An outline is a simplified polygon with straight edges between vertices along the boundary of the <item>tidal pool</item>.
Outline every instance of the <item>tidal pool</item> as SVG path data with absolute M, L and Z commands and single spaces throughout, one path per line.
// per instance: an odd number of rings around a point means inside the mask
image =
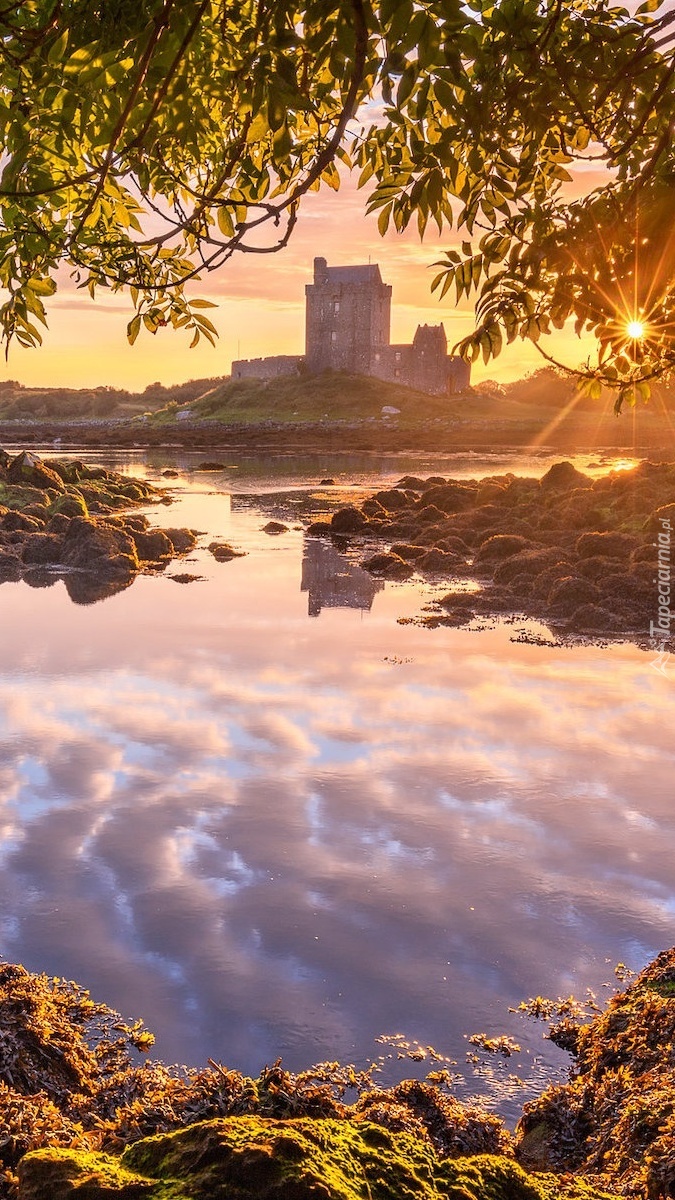
M 459 1095 L 481 1095 L 508 1117 L 562 1060 L 541 1032 L 507 1010 L 529 996 L 595 992 L 602 1003 L 619 961 L 637 970 L 674 939 L 675 771 L 673 736 L 675 661 L 655 671 L 650 654 L 631 646 L 557 648 L 514 641 L 523 624 L 503 622 L 479 632 L 401 624 L 433 597 L 436 585 L 418 580 L 384 586 L 295 523 L 276 538 L 262 531 L 280 505 L 331 505 L 350 488 L 417 474 L 543 473 L 551 460 L 322 460 L 315 462 L 224 459 L 224 472 L 197 472 L 198 457 L 167 451 L 93 457 L 160 480 L 162 467 L 177 466 L 174 505 L 147 510 L 155 523 L 192 525 L 205 533 L 195 555 L 89 608 L 71 604 L 62 582 L 38 589 L 19 582 L 0 585 L 0 954 L 31 969 L 76 979 L 127 1017 L 142 1016 L 157 1036 L 156 1053 L 166 1060 L 200 1064 L 210 1057 L 253 1074 L 280 1056 L 291 1070 L 330 1058 L 363 1065 L 382 1055 L 383 1083 L 436 1068 L 438 1062 L 377 1043 L 377 1036 L 398 1034 L 451 1060 Z M 506 1063 L 467 1063 L 468 1034 L 509 1033 L 524 1049 Z M 232 542 L 247 556 L 218 565 L 205 547 L 215 537 Z M 202 578 L 185 586 L 170 577 L 185 571 Z M 329 474 L 340 487 L 317 486 Z

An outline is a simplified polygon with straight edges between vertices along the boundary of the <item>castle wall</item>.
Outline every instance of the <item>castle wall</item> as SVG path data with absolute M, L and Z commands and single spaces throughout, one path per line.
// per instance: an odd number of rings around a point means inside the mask
M 460 393 L 469 388 L 471 384 L 471 364 L 459 356 L 448 357 L 447 363 L 448 373 L 448 379 L 447 390 L 449 394 L 455 394 Z
M 413 343 L 374 347 L 369 374 L 388 382 L 397 383 L 431 395 L 441 396 L 460 392 L 470 385 L 470 365 L 460 358 L 448 355 L 445 333 L 442 326 L 419 326 Z
M 285 376 L 297 375 L 303 361 L 302 356 L 273 356 L 265 358 L 259 358 L 248 360 L 236 360 L 231 363 L 231 379 L 253 378 L 264 380 L 269 380 Z

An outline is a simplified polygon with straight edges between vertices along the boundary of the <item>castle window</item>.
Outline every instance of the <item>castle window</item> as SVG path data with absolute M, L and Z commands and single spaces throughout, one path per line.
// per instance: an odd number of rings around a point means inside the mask
M 401 375 L 400 369 L 396 368 L 394 372 L 395 379 L 396 378 L 400 378 L 400 373 Z
M 333 303 L 333 312 L 336 316 L 340 311 L 340 301 L 336 299 Z
M 401 352 L 396 350 L 395 355 L 395 361 L 400 363 L 401 359 Z
M 375 362 L 379 362 L 381 357 L 379 352 L 374 353 L 374 358 Z
M 337 342 L 337 333 L 335 330 L 331 331 L 331 341 L 333 344 Z

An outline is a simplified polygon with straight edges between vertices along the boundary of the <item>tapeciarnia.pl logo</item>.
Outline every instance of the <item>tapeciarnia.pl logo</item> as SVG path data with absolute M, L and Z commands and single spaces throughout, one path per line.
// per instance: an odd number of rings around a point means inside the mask
M 671 521 L 667 518 L 659 518 L 660 527 L 655 544 L 657 551 L 657 574 L 654 580 L 657 586 L 657 619 L 650 621 L 650 639 L 658 653 L 650 665 L 656 670 L 665 675 L 670 655 L 665 647 L 665 642 L 670 638 L 671 622 L 673 618 L 671 607 L 672 574 L 671 569 Z

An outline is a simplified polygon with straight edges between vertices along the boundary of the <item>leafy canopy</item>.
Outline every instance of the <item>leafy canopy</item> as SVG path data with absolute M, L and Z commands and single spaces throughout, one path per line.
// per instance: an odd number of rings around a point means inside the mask
M 671 4 L 648 0 L 633 14 L 604 0 L 99 0 L 0 0 L 0 131 L 0 269 L 2 338 L 34 346 L 62 265 L 94 296 L 98 288 L 129 289 L 134 309 L 127 336 L 169 325 L 213 341 L 216 330 L 204 312 L 209 302 L 189 299 L 184 285 L 225 263 L 234 253 L 267 254 L 288 244 L 303 194 L 324 185 L 339 188 L 339 162 L 358 169 L 381 232 L 416 221 L 422 234 L 428 222 L 463 230 L 461 250 L 446 251 L 432 286 L 444 295 L 476 297 L 476 331 L 458 347 L 468 359 L 496 357 L 505 341 L 539 338 L 573 318 L 578 331 L 591 330 L 598 340 L 598 361 L 584 370 L 591 391 L 607 383 L 623 394 L 646 395 L 650 380 L 675 365 L 673 208 L 675 175 L 670 139 L 675 105 Z M 579 199 L 571 188 L 573 164 L 602 170 L 604 181 Z

